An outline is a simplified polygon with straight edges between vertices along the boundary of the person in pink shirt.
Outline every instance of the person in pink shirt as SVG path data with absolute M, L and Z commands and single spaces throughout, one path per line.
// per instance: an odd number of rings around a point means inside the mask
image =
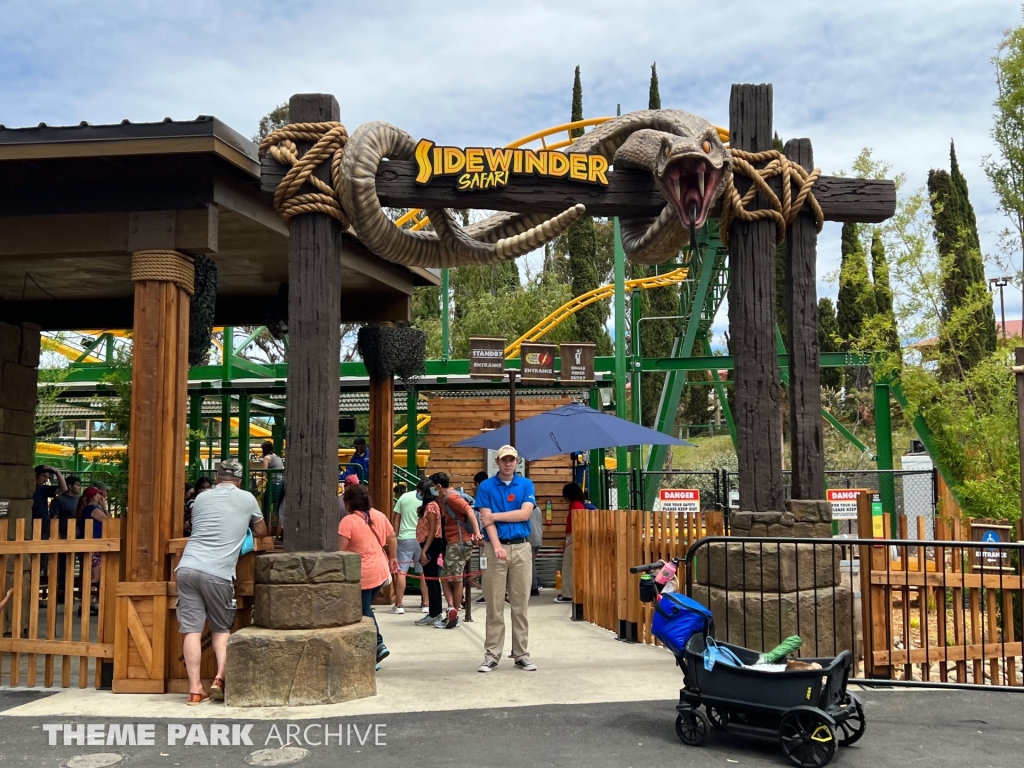
M 373 619 L 376 627 L 377 623 L 372 608 L 373 599 L 391 580 L 391 574 L 398 572 L 397 547 L 397 537 L 394 529 L 387 517 L 378 510 L 371 508 L 369 495 L 366 486 L 354 484 L 346 487 L 343 496 L 344 505 L 350 513 L 340 520 L 338 531 L 339 551 L 358 553 L 361 558 L 361 579 L 362 615 Z M 391 653 L 384 643 L 378 627 L 376 659 L 378 663 Z

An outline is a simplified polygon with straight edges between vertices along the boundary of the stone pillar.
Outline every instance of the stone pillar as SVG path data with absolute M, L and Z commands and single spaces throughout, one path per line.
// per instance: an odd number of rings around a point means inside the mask
M 846 649 L 852 650 L 854 634 L 851 587 L 841 581 L 839 548 L 830 544 L 774 543 L 772 537 L 831 539 L 832 515 L 831 502 L 816 500 L 790 500 L 784 512 L 735 512 L 730 518 L 732 541 L 712 544 L 697 556 L 693 598 L 712 608 L 717 638 L 759 651 L 769 650 L 791 635 L 799 635 L 803 641 L 801 656 L 833 656 Z
M 253 626 L 243 628 L 229 638 L 226 668 L 226 706 L 288 706 L 337 703 L 375 694 L 376 631 L 372 619 L 361 616 L 361 557 L 355 553 L 273 553 L 257 557 L 255 574 Z
M 30 324 L 0 323 L 0 521 L 7 521 L 9 540 L 14 538 L 17 520 L 25 519 L 26 536 L 32 536 L 31 508 L 35 482 L 33 469 L 34 459 L 34 423 L 37 398 L 37 373 L 40 349 L 40 327 Z M 28 614 L 30 581 L 29 574 L 31 558 L 24 558 L 23 594 L 21 603 L 23 607 L 22 626 L 28 626 Z M 7 574 L 6 584 L 13 584 L 14 557 L 1 564 Z M 13 607 L 4 611 L 3 632 L 10 632 Z

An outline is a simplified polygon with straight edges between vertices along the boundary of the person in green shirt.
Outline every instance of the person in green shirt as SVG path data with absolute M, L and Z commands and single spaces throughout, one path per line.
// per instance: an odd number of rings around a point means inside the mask
M 416 574 L 422 574 L 422 567 L 420 563 L 421 548 L 416 535 L 416 530 L 418 519 L 418 511 L 423 499 L 423 489 L 419 488 L 401 495 L 395 502 L 391 523 L 397 532 L 398 546 L 398 571 L 395 575 L 394 604 L 390 610 L 391 614 L 404 614 L 404 597 L 408 571 L 412 565 Z M 421 583 L 421 611 L 428 611 L 424 603 L 423 592 Z

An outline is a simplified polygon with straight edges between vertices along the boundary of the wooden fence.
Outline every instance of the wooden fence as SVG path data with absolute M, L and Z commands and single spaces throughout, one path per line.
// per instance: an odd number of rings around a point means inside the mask
M 15 520 L 14 538 L 9 540 L 9 520 L 0 520 L 0 597 L 13 587 L 14 592 L 7 609 L 10 634 L 0 639 L 0 679 L 12 686 L 36 687 L 39 682 L 39 659 L 43 659 L 42 682 L 47 688 L 55 685 L 55 667 L 59 656 L 59 685 L 66 688 L 72 685 L 75 670 L 81 689 L 93 683 L 98 689 L 102 679 L 102 661 L 114 659 L 114 591 L 118 583 L 122 545 L 120 519 L 104 521 L 102 538 L 93 538 L 92 525 L 86 525 L 85 538 L 77 539 L 73 520 L 67 526 L 67 538 L 59 538 L 59 521 L 50 521 L 50 539 L 41 539 L 42 520 L 32 521 L 32 537 L 26 538 L 26 520 Z M 93 583 L 91 553 L 98 553 L 100 561 L 98 581 Z M 93 590 L 97 593 L 98 615 L 94 624 L 90 606 Z M 59 583 L 62 558 L 65 562 L 63 583 Z M 76 558 L 81 562 L 80 577 L 76 579 Z M 76 613 L 76 600 L 82 608 Z
M 653 606 L 639 601 L 638 577 L 629 575 L 629 568 L 634 565 L 684 556 L 692 543 L 703 536 L 724 534 L 724 522 L 722 512 L 704 511 L 698 513 L 650 512 L 631 510 L 579 510 L 573 512 L 574 602 L 583 606 L 583 619 L 618 633 L 622 637 L 650 644 L 661 644 L 649 632 Z
M 942 547 L 900 544 L 909 537 L 905 517 L 899 521 L 900 540 L 886 538 L 883 546 L 860 547 L 861 593 L 870 597 L 863 604 L 863 630 L 867 652 L 864 662 L 865 676 L 907 680 L 1017 686 L 1024 684 L 1019 668 L 1023 657 L 1020 614 L 1024 601 L 1024 586 L 1019 563 L 1011 560 L 1006 571 L 977 570 L 974 563 L 979 544 L 968 545 L 970 526 L 968 522 L 935 519 L 935 541 L 965 541 L 964 547 Z M 870 502 L 862 499 L 859 529 L 863 538 L 870 537 Z M 919 518 L 916 539 L 925 540 L 924 521 Z M 884 532 L 890 532 L 888 519 L 884 521 Z

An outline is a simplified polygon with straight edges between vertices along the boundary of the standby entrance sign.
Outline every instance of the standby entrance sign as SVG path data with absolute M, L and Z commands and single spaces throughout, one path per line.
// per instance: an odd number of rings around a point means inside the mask
M 659 490 L 659 498 L 662 511 L 685 513 L 700 513 L 700 489 L 688 489 L 664 488 Z

